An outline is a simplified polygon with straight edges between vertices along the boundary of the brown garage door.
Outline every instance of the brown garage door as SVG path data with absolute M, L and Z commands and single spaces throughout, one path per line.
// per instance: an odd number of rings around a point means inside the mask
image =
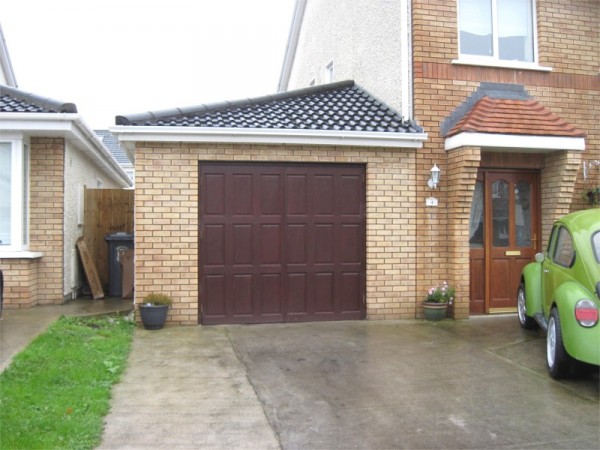
M 365 169 L 363 165 L 327 165 L 207 163 L 201 162 L 199 170 L 200 232 L 200 322 L 206 324 L 289 322 L 361 319 L 365 317 Z

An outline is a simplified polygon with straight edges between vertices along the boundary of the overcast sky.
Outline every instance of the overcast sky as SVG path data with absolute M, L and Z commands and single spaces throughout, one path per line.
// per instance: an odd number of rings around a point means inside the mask
M 251 97 L 275 93 L 285 50 L 295 0 L 5 0 L 0 10 L 0 20 L 19 89 L 60 101 L 75 103 L 84 120 L 94 129 L 112 127 L 115 115 L 138 113 Z

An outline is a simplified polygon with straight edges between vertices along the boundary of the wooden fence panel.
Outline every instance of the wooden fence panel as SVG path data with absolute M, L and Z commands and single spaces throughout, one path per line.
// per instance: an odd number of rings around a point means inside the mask
M 106 288 L 109 282 L 108 256 L 108 244 L 105 239 L 106 235 L 118 232 L 134 234 L 134 190 L 114 189 L 86 189 L 84 200 L 84 228 L 83 232 L 86 244 L 96 266 L 102 286 Z

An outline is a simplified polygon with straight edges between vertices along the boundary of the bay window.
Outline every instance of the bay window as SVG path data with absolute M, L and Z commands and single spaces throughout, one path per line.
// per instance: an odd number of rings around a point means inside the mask
M 458 10 L 460 53 L 461 59 L 467 59 L 478 58 L 483 60 L 502 61 L 513 61 L 525 63 L 535 63 L 535 32 L 534 0 L 459 0 Z
M 29 222 L 28 213 L 29 179 L 29 148 L 21 139 L 7 141 L 0 141 L 0 251 L 25 251 L 28 243 L 28 226 Z

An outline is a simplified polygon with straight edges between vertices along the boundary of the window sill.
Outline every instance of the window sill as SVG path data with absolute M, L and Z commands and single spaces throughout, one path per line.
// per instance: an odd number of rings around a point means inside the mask
M 0 251 L 0 259 L 38 259 L 43 257 L 43 253 L 39 252 L 25 251 Z
M 553 71 L 551 67 L 541 66 L 535 63 L 530 63 L 514 61 L 508 61 L 490 60 L 483 58 L 472 58 L 464 59 L 460 59 L 452 60 L 452 64 L 462 65 L 479 66 L 510 69 L 527 70 L 547 72 Z

